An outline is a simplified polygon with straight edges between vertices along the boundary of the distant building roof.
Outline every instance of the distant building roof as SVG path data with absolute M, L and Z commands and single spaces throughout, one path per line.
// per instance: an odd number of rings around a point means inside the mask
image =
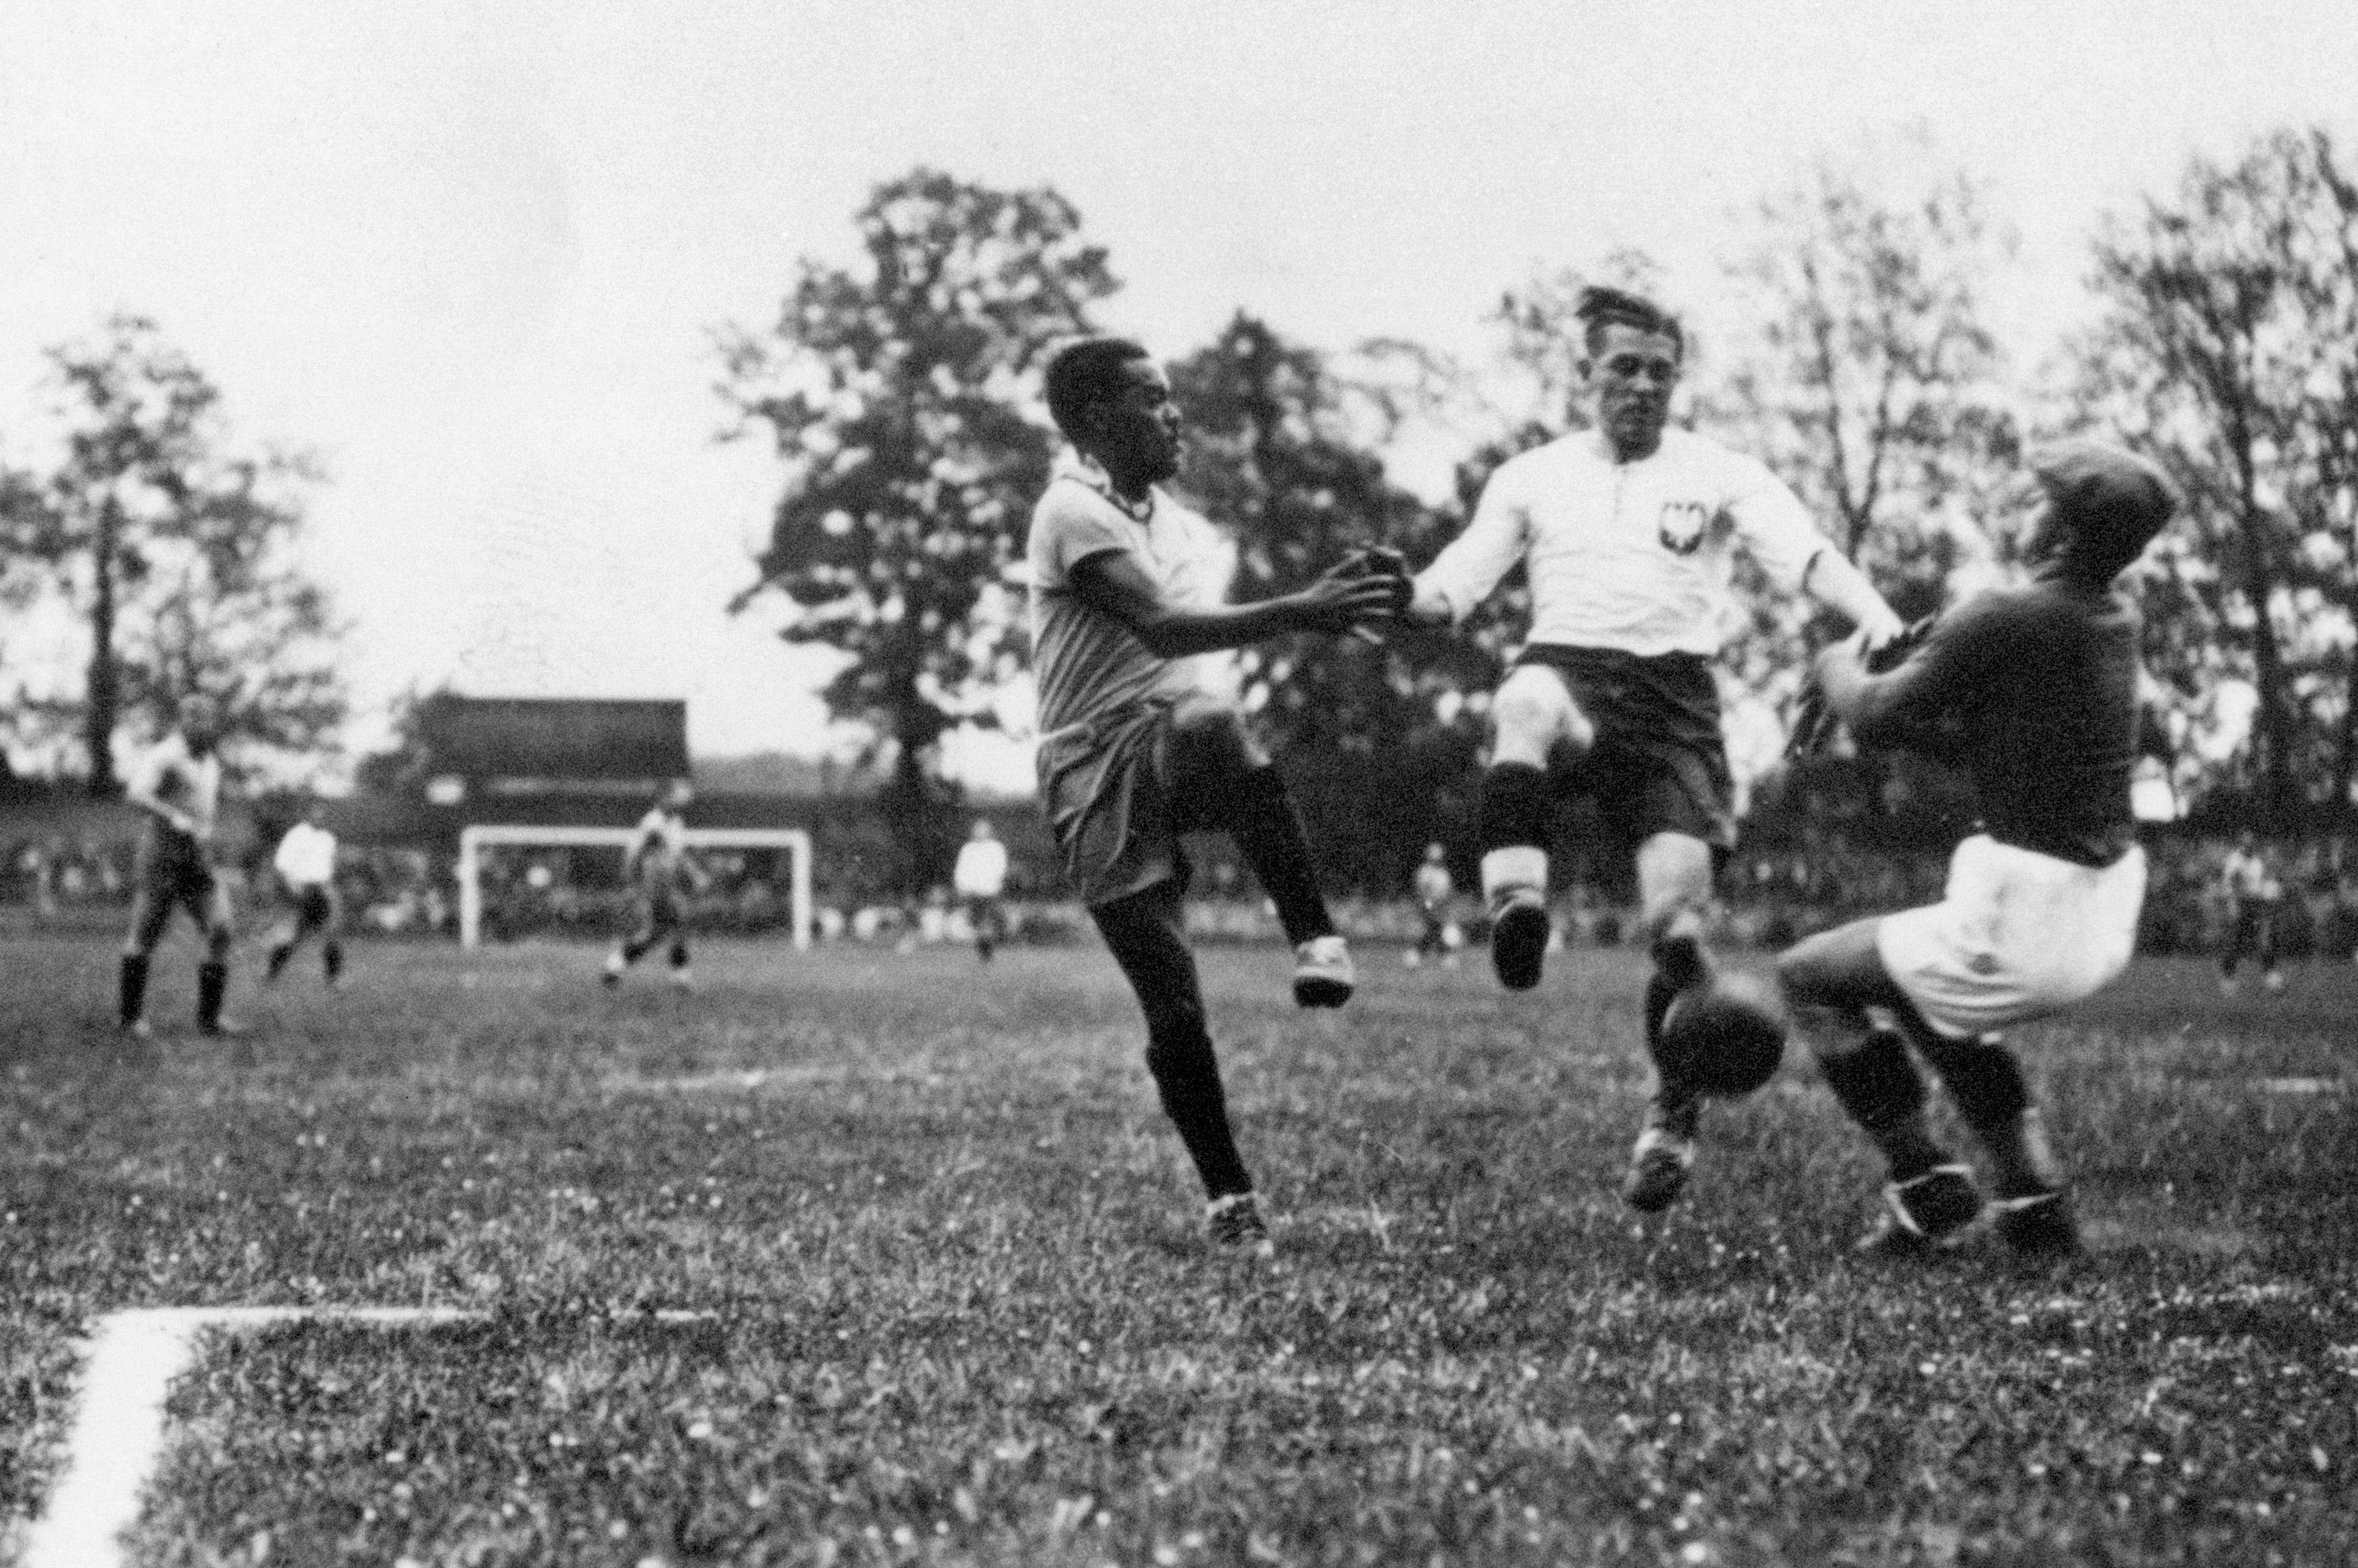
M 422 702 L 416 719 L 428 776 L 453 775 L 474 781 L 546 785 L 605 781 L 646 784 L 689 774 L 685 701 L 470 697 L 444 694 Z

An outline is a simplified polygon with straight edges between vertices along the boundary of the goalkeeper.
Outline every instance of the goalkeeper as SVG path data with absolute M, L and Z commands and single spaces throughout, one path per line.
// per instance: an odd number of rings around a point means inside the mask
M 1954 850 L 1942 903 L 1848 925 L 1802 942 L 1781 958 L 1779 976 L 1800 1032 L 1813 1044 L 1830 1087 L 1889 1162 L 1884 1216 L 1861 1248 L 1887 1254 L 1919 1251 L 1958 1240 L 1985 1209 L 1972 1173 L 1934 1141 L 1924 1116 L 1924 1087 L 1909 1047 L 1933 1065 L 1992 1164 L 1998 1235 L 2026 1256 L 2061 1256 L 2078 1250 L 2077 1226 L 2019 1062 L 1995 1032 L 2082 1000 L 2116 979 L 2130 958 L 2147 873 L 2129 804 L 2138 725 L 2137 611 L 2115 580 L 2160 531 L 2179 503 L 2170 483 L 2152 464 L 2115 448 L 2083 443 L 2062 448 L 2035 463 L 2024 552 L 2032 572 L 2027 586 L 1982 593 L 1950 610 L 1887 670 L 1875 674 L 1855 638 L 1824 650 L 1814 668 L 1823 707 L 1864 745 L 1913 748 L 1961 764 L 1971 775 L 1982 822 Z

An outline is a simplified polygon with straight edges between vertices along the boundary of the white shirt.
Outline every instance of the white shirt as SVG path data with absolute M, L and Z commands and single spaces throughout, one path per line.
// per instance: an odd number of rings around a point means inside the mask
M 2239 900 L 2272 902 L 2282 897 L 2282 887 L 2265 857 L 2261 853 L 2236 849 L 2231 850 L 2222 865 L 2222 874 L 2231 894 Z
M 146 755 L 128 792 L 136 799 L 154 799 L 185 815 L 194 826 L 193 837 L 201 842 L 211 839 L 216 824 L 222 773 L 218 750 L 210 752 L 200 760 L 193 756 L 184 735 L 175 730 Z
M 1632 463 L 1617 463 L 1601 432 L 1577 431 L 1511 459 L 1491 475 L 1470 524 L 1418 578 L 1418 588 L 1438 593 L 1457 621 L 1476 608 L 1519 561 L 1527 562 L 1532 595 L 1531 643 L 1619 650 L 1647 657 L 1679 652 L 1712 655 L 1722 648 L 1739 613 L 1731 588 L 1736 543 L 1785 592 L 1799 590 L 1819 553 L 1831 547 L 1791 490 L 1761 463 L 1691 432 L 1669 427 L 1654 454 Z
M 325 886 L 332 881 L 337 847 L 333 833 L 299 821 L 284 836 L 274 855 L 273 865 L 278 875 L 292 887 Z
M 962 896 L 990 898 L 1000 897 L 1007 876 L 1009 861 L 1005 844 L 995 838 L 973 838 L 963 844 L 956 862 L 953 877 L 954 889 Z
M 1221 538 L 1207 521 L 1156 489 L 1142 508 L 1133 509 L 1117 499 L 1101 467 L 1067 453 L 1035 507 L 1027 541 L 1031 625 L 1040 729 L 1046 733 L 1093 719 L 1146 697 L 1184 696 L 1203 687 L 1201 656 L 1169 660 L 1151 652 L 1121 622 L 1082 603 L 1071 591 L 1070 572 L 1081 560 L 1109 552 L 1126 552 L 1152 581 L 1168 604 L 1198 607 L 1218 603 L 1224 588 Z
M 673 885 L 681 871 L 687 845 L 685 816 L 659 804 L 647 812 L 636 826 L 634 838 L 625 856 L 642 885 Z

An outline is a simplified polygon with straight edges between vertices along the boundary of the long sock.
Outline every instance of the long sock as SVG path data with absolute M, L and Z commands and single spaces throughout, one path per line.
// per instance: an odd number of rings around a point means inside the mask
M 339 979 L 342 970 L 343 954 L 340 942 L 331 938 L 323 944 L 323 966 L 326 978 L 331 982 Z
M 125 953 L 120 957 L 118 982 L 119 1015 L 121 1022 L 126 1026 L 142 1017 L 150 961 L 148 955 Z
M 1238 782 L 1226 821 L 1242 856 L 1274 904 L 1289 942 L 1295 944 L 1333 934 L 1336 928 L 1317 881 L 1302 824 L 1279 772 L 1271 766 L 1249 769 Z
M 1548 827 L 1552 802 L 1544 771 L 1520 762 L 1495 764 L 1484 773 L 1477 820 L 1485 900 L 1494 900 L 1510 888 L 1535 887 L 1544 894 L 1547 877 Z
M 228 967 L 225 961 L 210 959 L 200 963 L 198 969 L 198 1021 L 200 1029 L 209 1031 L 218 1026 L 226 989 Z
M 668 955 L 670 967 L 674 969 L 684 969 L 689 967 L 690 957 L 687 946 L 683 939 L 674 939 Z
M 294 946 L 291 942 L 276 945 L 270 949 L 265 965 L 265 978 L 274 980 L 278 978 L 294 952 Z
M 1875 1030 L 1856 1050 L 1822 1054 L 1821 1065 L 1826 1082 L 1848 1114 L 1875 1141 L 1888 1162 L 1893 1181 L 1909 1181 L 1949 1161 L 1946 1152 L 1932 1139 L 1924 1113 L 1925 1086 L 1900 1038 L 1884 1030 Z
M 1230 1128 L 1217 1060 L 1206 1027 L 1198 974 L 1184 937 L 1178 899 L 1165 888 L 1091 908 L 1091 914 L 1140 1003 L 1148 1025 L 1147 1064 L 1164 1110 L 1177 1130 L 1208 1196 L 1217 1198 L 1253 1187 Z
M 1661 1029 L 1673 999 L 1702 978 L 1705 968 L 1699 943 L 1692 935 L 1682 933 L 1660 937 L 1652 945 L 1655 968 L 1650 976 L 1643 999 L 1645 1042 L 1659 1079 L 1652 1123 L 1682 1137 L 1692 1137 L 1700 1111 L 1700 1095 L 1666 1065 L 1660 1047 Z
M 1918 1044 L 1938 1071 L 1961 1116 L 1991 1157 L 1996 1187 L 2000 1196 L 2017 1196 L 2052 1190 L 2061 1184 L 2061 1173 L 2031 1099 L 2028 1081 L 2013 1051 L 1993 1037 L 1960 1041 L 1940 1037 L 1928 1030 Z
M 1192 1037 L 1156 1037 L 1150 1042 L 1146 1058 L 1162 1105 L 1182 1139 L 1209 1198 L 1216 1198 L 1253 1189 L 1235 1141 L 1215 1053 L 1208 1037 L 1197 1028 Z

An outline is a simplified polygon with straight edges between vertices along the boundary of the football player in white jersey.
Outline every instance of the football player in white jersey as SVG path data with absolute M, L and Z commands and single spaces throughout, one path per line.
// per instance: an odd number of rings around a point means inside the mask
M 320 936 L 324 980 L 331 989 L 341 982 L 343 955 L 340 936 L 341 904 L 333 883 L 338 844 L 334 835 L 318 824 L 316 806 L 307 806 L 302 816 L 283 837 L 273 856 L 273 868 L 288 912 L 272 935 L 265 978 L 275 981 L 302 942 L 314 935 Z
M 964 903 L 979 960 L 989 964 L 996 946 L 1004 939 L 1006 917 L 1001 902 L 1009 871 L 1008 851 L 987 817 L 978 817 L 956 860 L 953 871 L 953 890 Z
M 618 985 L 625 969 L 668 936 L 670 979 L 682 990 L 692 986 L 690 961 L 680 897 L 685 885 L 700 891 L 709 881 L 687 850 L 685 813 L 695 798 L 690 781 L 676 779 L 637 824 L 634 837 L 625 852 L 625 874 L 634 886 L 637 912 L 634 930 L 610 953 L 601 979 L 609 987 Z
M 1483 893 L 1493 920 L 1493 965 L 1509 989 L 1536 985 L 1552 933 L 1546 901 L 1552 769 L 1596 799 L 1612 831 L 1635 851 L 1642 925 L 1656 965 L 1644 999 L 1645 1033 L 1659 1082 L 1623 1195 L 1647 1213 L 1668 1206 L 1685 1184 L 1702 1095 L 1662 1067 L 1660 1028 L 1674 997 L 1708 977 L 1701 938 L 1718 860 L 1733 846 L 1732 788 L 1712 666 L 1737 611 L 1731 589 L 1734 553 L 1747 553 L 1778 588 L 1830 607 L 1879 646 L 1903 625 L 1869 583 L 1814 526 L 1795 494 L 1759 462 L 1666 422 L 1685 350 L 1681 324 L 1651 302 L 1617 289 L 1588 288 L 1575 311 L 1585 330 L 1584 388 L 1594 399 L 1595 423 L 1508 460 L 1489 478 L 1471 523 L 1417 579 L 1410 617 L 1427 623 L 1461 622 L 1516 565 L 1527 568 L 1533 607 L 1529 640 L 1492 699 L 1492 750 L 1480 805 Z
M 198 969 L 198 1026 L 205 1035 L 225 1035 L 243 1032 L 222 1017 L 233 925 L 227 890 L 216 871 L 213 854 L 222 775 L 219 751 L 224 719 L 217 700 L 200 693 L 182 700 L 178 726 L 146 756 L 126 786 L 126 799 L 146 815 L 138 848 L 129 932 L 119 963 L 119 1021 L 124 1032 L 144 1038 L 150 1033 L 144 1008 L 151 955 L 176 908 L 185 907 L 202 933 L 205 952 Z

